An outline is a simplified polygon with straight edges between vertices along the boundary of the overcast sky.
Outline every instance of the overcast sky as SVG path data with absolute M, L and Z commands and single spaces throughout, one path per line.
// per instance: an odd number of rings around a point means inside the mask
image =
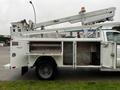
M 110 7 L 116 7 L 116 13 L 114 19 L 116 21 L 120 21 L 120 0 L 30 0 L 33 2 L 36 9 L 37 17 L 37 22 L 40 22 L 55 19 L 64 17 L 69 16 L 76 15 L 80 11 L 80 7 L 84 6 L 85 8 L 86 6 L 86 11 L 92 11 L 100 9 L 102 9 Z M 0 0 L 0 34 L 9 34 L 10 29 L 10 23 L 25 19 L 29 20 L 30 19 L 34 21 L 34 16 L 32 7 L 29 3 L 29 0 Z

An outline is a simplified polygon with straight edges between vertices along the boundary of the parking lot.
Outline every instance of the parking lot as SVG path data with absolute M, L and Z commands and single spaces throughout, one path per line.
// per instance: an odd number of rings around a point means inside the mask
M 100 80 L 120 80 L 120 72 L 104 72 L 94 71 L 86 70 L 88 71 L 79 70 L 75 71 L 70 69 L 60 69 L 56 78 L 56 80 L 80 80 L 84 81 L 95 80 L 93 81 Z M 12 70 L 8 69 L 6 69 L 2 66 L 9 63 L 9 47 L 0 47 L 0 81 L 7 81 L 22 80 L 38 80 L 35 74 L 34 69 L 34 68 L 29 70 L 28 73 L 27 73 L 23 76 L 21 76 L 21 70 L 19 69 Z

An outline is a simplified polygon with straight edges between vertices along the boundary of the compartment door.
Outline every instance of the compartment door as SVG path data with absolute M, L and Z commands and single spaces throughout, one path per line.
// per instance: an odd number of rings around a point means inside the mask
M 73 42 L 64 42 L 63 53 L 63 64 L 66 65 L 73 65 Z
M 10 62 L 11 66 L 21 67 L 22 66 L 27 66 L 28 64 L 28 63 L 27 59 L 28 61 L 26 53 L 30 52 L 29 51 L 28 45 L 29 47 L 28 42 L 24 41 L 18 41 L 20 42 L 14 41 L 12 43 L 11 41 L 10 55 Z
M 101 46 L 101 61 L 102 67 L 107 68 L 114 68 L 115 70 L 116 66 L 116 43 L 110 42 L 106 42 L 108 43 L 102 43 Z

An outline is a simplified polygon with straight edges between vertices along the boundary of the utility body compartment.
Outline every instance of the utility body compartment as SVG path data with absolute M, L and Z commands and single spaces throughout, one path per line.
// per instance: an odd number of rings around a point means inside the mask
M 19 44 L 15 45 L 13 45 L 11 49 L 11 63 L 15 63 L 13 64 L 18 66 L 15 67 L 19 67 L 18 64 L 18 62 L 21 62 L 21 66 L 23 62 L 24 64 L 22 65 L 26 66 L 30 66 L 32 67 L 37 59 L 38 58 L 42 56 L 49 56 L 53 57 L 53 58 L 57 64 L 58 67 L 73 67 L 73 68 L 78 66 L 86 66 L 88 67 L 90 65 L 96 66 L 100 66 L 101 60 L 101 43 L 100 39 L 83 39 L 85 40 L 78 38 L 80 39 L 76 38 L 77 39 L 73 38 L 69 39 L 68 38 L 65 38 L 61 39 L 53 39 L 50 41 L 46 39 L 45 41 L 40 40 L 30 40 L 30 39 L 26 41 L 25 39 L 24 42 L 19 42 Z M 21 57 L 26 57 L 26 61 L 22 62 L 23 60 L 20 59 L 22 58 L 19 58 L 19 53 L 21 53 Z M 20 51 L 21 49 L 24 50 L 28 51 L 23 53 L 17 51 Z M 14 55 L 15 52 L 16 56 L 15 57 L 13 56 L 12 55 Z M 26 44 L 26 46 L 22 45 L 25 44 Z M 15 59 L 17 59 L 16 63 L 15 60 Z M 21 45 L 23 46 L 18 46 Z M 19 48 L 16 48 L 17 47 Z M 27 63 L 24 63 L 25 62 Z

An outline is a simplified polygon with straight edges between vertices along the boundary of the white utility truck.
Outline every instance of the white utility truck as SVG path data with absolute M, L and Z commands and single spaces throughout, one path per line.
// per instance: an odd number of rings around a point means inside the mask
M 22 75 L 26 73 L 28 71 L 28 67 L 36 67 L 35 71 L 39 79 L 52 79 L 54 78 L 56 74 L 57 68 L 62 67 L 72 68 L 76 69 L 81 68 L 91 68 L 98 69 L 102 71 L 120 71 L 120 32 L 112 29 L 113 26 L 120 26 L 119 22 L 102 23 L 108 21 L 112 21 L 115 12 L 115 8 L 111 6 L 111 8 L 104 9 L 91 12 L 85 12 L 85 10 L 83 10 L 77 15 L 72 16 L 54 20 L 49 21 L 40 23 L 32 23 L 30 20 L 29 24 L 24 20 L 23 20 L 19 22 L 13 22 L 11 26 L 11 33 L 10 54 L 10 69 L 19 68 L 21 68 Z M 64 23 L 67 22 L 73 23 L 82 22 L 81 26 L 73 27 L 56 28 L 50 29 L 46 29 L 47 26 L 55 25 L 57 24 Z

